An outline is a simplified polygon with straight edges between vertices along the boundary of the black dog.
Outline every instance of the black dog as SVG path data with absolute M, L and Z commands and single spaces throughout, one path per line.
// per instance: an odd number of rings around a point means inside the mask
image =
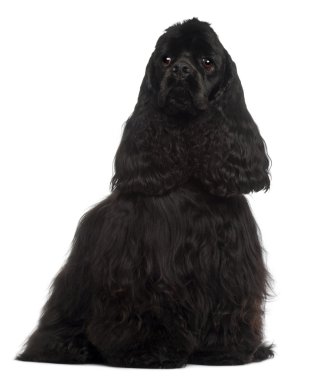
M 208 23 L 193 19 L 172 26 L 160 37 L 148 64 L 134 112 L 126 123 L 121 142 L 115 157 L 115 172 L 111 182 L 112 193 L 83 216 L 78 225 L 67 262 L 54 280 L 51 292 L 36 329 L 27 341 L 24 351 L 17 356 L 17 360 L 62 363 L 96 363 L 124 367 L 169 368 L 182 367 L 188 363 L 208 365 L 233 365 L 260 361 L 273 356 L 272 345 L 263 344 L 264 303 L 270 292 L 270 275 L 265 266 L 258 228 L 244 194 L 269 188 L 269 161 L 264 140 L 246 107 L 242 87 L 233 61 Z

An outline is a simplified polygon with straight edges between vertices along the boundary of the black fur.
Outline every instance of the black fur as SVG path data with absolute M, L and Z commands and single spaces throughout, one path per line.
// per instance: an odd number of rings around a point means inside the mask
M 115 157 L 115 172 L 111 182 L 112 194 L 87 212 L 79 222 L 67 261 L 53 282 L 50 294 L 37 326 L 17 360 L 60 363 L 97 363 L 122 367 L 177 368 L 187 364 L 218 365 L 234 365 L 260 361 L 273 356 L 272 346 L 263 342 L 264 303 L 270 292 L 270 276 L 265 265 L 259 231 L 244 194 L 269 188 L 269 159 L 263 139 L 245 104 L 244 96 L 234 63 L 208 23 L 193 19 L 172 26 L 160 37 L 148 64 L 134 112 L 126 123 L 121 142 Z

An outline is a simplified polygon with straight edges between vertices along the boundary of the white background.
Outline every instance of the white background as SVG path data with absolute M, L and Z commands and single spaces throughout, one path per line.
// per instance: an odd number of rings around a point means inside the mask
M 312 17 L 308 1 L 179 1 L 43 1 L 10 1 L 0 1 L 0 114 L 1 136 L 0 142 L 1 184 L 1 265 L 0 270 L 1 310 L 0 371 L 7 373 L 1 378 L 46 379 L 64 378 L 87 379 L 106 379 L 116 376 L 132 379 L 165 377 L 190 379 L 191 375 L 206 379 L 268 379 L 286 376 L 312 379 L 312 217 L 313 213 L 311 192 L 312 158 Z M 218 367 L 188 366 L 182 369 L 166 370 L 122 369 L 100 366 L 76 366 L 17 362 L 12 360 L 36 324 L 52 279 L 65 260 L 79 217 L 91 206 L 109 194 L 109 182 L 113 173 L 113 159 L 121 137 L 123 124 L 133 109 L 147 62 L 158 38 L 165 28 L 174 23 L 195 16 L 211 24 L 236 63 L 245 92 L 248 107 L 266 141 L 272 161 L 272 186 L 268 193 L 257 193 L 248 197 L 263 235 L 263 242 L 268 253 L 267 263 L 275 279 L 276 298 L 267 305 L 266 332 L 268 341 L 276 343 L 276 358 L 265 362 L 238 367 Z

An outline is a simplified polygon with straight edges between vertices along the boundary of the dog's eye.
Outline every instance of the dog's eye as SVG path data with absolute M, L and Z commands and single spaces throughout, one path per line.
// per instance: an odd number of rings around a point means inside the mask
M 162 61 L 165 66 L 169 66 L 172 60 L 170 57 L 166 56 L 162 58 Z
M 204 58 L 202 60 L 202 64 L 206 70 L 206 71 L 210 72 L 214 71 L 215 67 L 213 63 L 210 59 Z

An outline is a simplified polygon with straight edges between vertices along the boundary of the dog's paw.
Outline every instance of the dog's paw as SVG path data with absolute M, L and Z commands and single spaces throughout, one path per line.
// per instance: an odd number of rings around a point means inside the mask
M 273 344 L 269 345 L 267 345 L 261 344 L 254 353 L 253 356 L 253 361 L 256 362 L 262 361 L 268 359 L 273 358 L 275 354 L 274 349 L 273 351 L 274 346 Z
M 142 353 L 136 352 L 125 355 L 125 354 L 121 357 L 116 356 L 114 357 L 107 357 L 105 361 L 106 365 L 118 367 L 139 368 L 162 368 L 166 369 L 175 368 L 180 368 L 186 366 L 187 362 L 187 358 L 183 357 L 165 357 L 156 353 L 140 352 Z

